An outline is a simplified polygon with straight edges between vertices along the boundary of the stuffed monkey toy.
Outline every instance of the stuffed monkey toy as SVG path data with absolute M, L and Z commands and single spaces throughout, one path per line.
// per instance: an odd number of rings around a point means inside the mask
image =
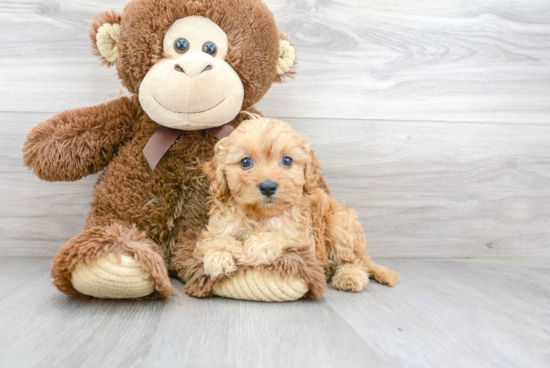
M 93 201 L 84 230 L 61 247 L 53 261 L 51 271 L 54 285 L 62 292 L 77 299 L 104 298 L 132 299 L 169 297 L 173 290 L 168 274 L 179 277 L 184 283 L 193 278 L 193 285 L 207 282 L 192 257 L 197 238 L 207 221 L 209 181 L 200 166 L 211 159 L 215 144 L 230 133 L 244 118 L 243 110 L 255 112 L 253 107 L 275 82 L 281 82 L 294 71 L 295 55 L 293 47 L 278 30 L 272 13 L 261 0 L 130 0 L 122 14 L 112 11 L 101 13 L 94 18 L 90 34 L 94 51 L 106 66 L 116 66 L 119 78 L 131 95 L 96 106 L 62 112 L 32 129 L 24 144 L 24 164 L 40 178 L 47 181 L 74 181 L 101 171 L 93 193 Z M 298 268 L 295 273 L 284 279 L 286 283 L 300 282 L 301 272 Z

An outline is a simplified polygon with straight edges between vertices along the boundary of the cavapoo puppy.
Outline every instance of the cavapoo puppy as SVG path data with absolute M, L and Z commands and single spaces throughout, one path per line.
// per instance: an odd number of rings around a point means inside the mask
M 319 172 L 320 165 L 309 145 L 290 125 L 277 120 L 251 115 L 251 119 L 242 123 L 229 137 L 223 139 L 216 145 L 214 157 L 204 168 L 210 179 L 212 200 L 209 223 L 196 246 L 193 256 L 202 262 L 206 274 L 213 280 L 233 275 L 240 266 L 254 266 L 269 265 L 297 248 L 304 248 L 318 259 L 319 272 L 325 272 L 327 281 L 331 279 L 334 287 L 341 290 L 360 291 L 366 287 L 370 277 L 383 284 L 394 286 L 398 279 L 398 274 L 381 265 L 375 265 L 367 254 L 367 243 L 355 211 L 346 208 L 335 201 L 321 183 Z

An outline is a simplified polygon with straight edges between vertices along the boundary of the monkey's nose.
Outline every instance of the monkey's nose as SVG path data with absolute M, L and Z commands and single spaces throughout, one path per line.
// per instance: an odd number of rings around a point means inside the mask
M 198 73 L 191 71 L 191 73 L 186 73 L 186 72 L 180 64 L 175 64 L 174 69 L 178 72 L 180 72 L 186 74 L 190 77 L 193 77 L 209 70 L 213 70 L 213 66 L 209 64 L 207 65 L 199 72 Z
M 278 187 L 277 183 L 270 181 L 265 181 L 263 182 L 258 185 L 260 193 L 267 197 L 269 197 L 273 196 L 276 192 L 278 188 Z

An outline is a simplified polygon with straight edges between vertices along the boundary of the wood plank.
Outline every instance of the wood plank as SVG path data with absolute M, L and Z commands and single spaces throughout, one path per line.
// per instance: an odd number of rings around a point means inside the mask
M 523 257 L 550 256 L 550 184 L 550 131 L 547 125 L 523 125 L 399 122 L 373 122 L 342 120 L 316 121 L 304 119 L 286 119 L 311 142 L 324 168 L 323 173 L 336 199 L 357 208 L 369 240 L 372 254 L 382 257 Z
M 15 291 L 20 289 L 26 287 L 28 283 L 33 283 L 40 279 L 42 279 L 49 274 L 50 267 L 50 263 L 47 258 L 27 257 L 23 258 L 15 257 L 0 257 L 0 301 L 1 301 Z M 25 276 L 21 277 L 21 272 L 25 272 Z
M 283 31 L 287 32 L 296 44 L 300 61 L 297 80 L 279 89 L 273 89 L 270 96 L 258 105 L 267 116 L 401 120 L 539 123 L 547 123 L 550 109 L 550 36 L 550 3 L 546 1 L 528 0 L 517 2 L 493 0 L 451 2 L 431 1 L 405 2 L 336 0 L 332 1 L 311 0 L 303 1 L 269 2 Z
M 336 199 L 357 208 L 370 243 L 369 252 L 375 257 L 546 257 L 550 256 L 550 138 L 550 125 L 431 123 L 384 121 L 286 119 L 311 143 L 324 168 L 323 173 Z M 95 176 L 73 183 L 45 183 L 33 176 L 22 166 L 21 149 L 26 132 L 34 125 L 50 116 L 46 114 L 22 113 L 0 113 L 0 145 L 0 156 L 0 255 L 53 255 L 62 244 L 82 230 L 89 207 Z
M 550 362 L 550 352 L 547 348 L 550 341 L 550 334 L 547 326 L 550 322 L 547 305 L 550 300 L 550 288 L 548 284 L 550 269 L 547 261 L 523 260 L 524 270 L 516 269 L 514 260 L 384 260 L 384 264 L 402 272 L 402 282 L 389 293 L 379 284 L 371 283 L 367 292 L 351 294 L 334 291 L 326 299 L 333 309 L 361 334 L 377 352 L 386 352 L 393 358 L 394 366 L 402 366 L 405 361 L 407 366 L 450 367 L 546 367 Z M 545 278 L 531 278 L 531 267 L 544 269 Z
M 0 124 L 0 189 L 0 228 L 1 238 L 0 255 L 7 251 L 11 254 L 35 256 L 51 256 L 69 239 L 80 232 L 84 226 L 87 213 L 90 209 L 89 204 L 92 200 L 92 190 L 98 175 L 93 175 L 77 182 L 64 182 L 52 183 L 41 181 L 24 167 L 22 160 L 22 147 L 27 132 L 35 125 L 48 118 L 51 114 L 19 113 L 0 113 L 0 119 L 4 124 Z
M 538 123 L 547 124 L 550 110 L 550 2 L 531 0 L 517 2 L 503 2 L 499 0 L 469 1 L 454 3 L 424 1 L 413 4 L 380 0 L 287 1 L 267 0 L 275 15 L 280 29 L 290 35 L 298 50 L 299 62 L 298 77 L 282 86 L 274 86 L 258 107 L 268 116 L 312 118 Z M 1 32 L 0 37 L 0 111 L 16 111 L 53 112 L 101 103 L 106 97 L 119 94 L 122 88 L 117 80 L 115 70 L 100 67 L 97 59 L 91 56 L 87 31 L 93 14 L 110 9 L 121 10 L 126 0 L 98 0 L 91 2 L 63 0 L 4 0 L 0 5 Z
M 550 297 L 549 277 L 550 269 L 547 260 L 412 260 L 384 259 L 379 262 L 400 271 L 403 278 L 394 289 L 372 282 L 364 292 L 346 293 L 329 288 L 325 298 L 317 301 L 305 300 L 280 304 L 259 303 L 218 298 L 196 299 L 184 295 L 182 300 L 175 298 L 165 301 L 75 301 L 58 292 L 50 283 L 47 273 L 48 258 L 0 258 L 0 266 L 11 264 L 10 280 L 0 273 L 3 283 L 19 279 L 25 283 L 3 297 L 0 307 L 0 360 L 3 366 L 110 367 L 190 366 L 221 367 L 297 367 L 309 366 L 444 367 L 547 367 L 550 363 L 550 320 L 547 308 Z M 545 278 L 531 278 L 533 270 L 544 270 Z M 182 284 L 174 280 L 174 285 L 181 290 Z
M 159 366 L 244 367 L 306 366 L 332 367 L 336 365 L 359 366 L 366 359 L 380 367 L 383 361 L 378 354 L 367 346 L 353 329 L 336 316 L 324 301 L 303 301 L 298 303 L 276 304 L 255 303 L 217 298 L 201 300 L 185 296 L 182 301 L 175 297 L 168 301 L 103 301 L 81 302 L 70 299 L 53 288 L 45 276 L 37 282 L 29 283 L 3 300 L 0 306 L 0 324 L 3 332 L 0 336 L 0 361 L 6 366 L 98 367 Z M 346 355 L 339 349 L 331 349 L 335 345 L 345 347 Z M 174 280 L 174 285 L 181 290 L 182 284 Z M 24 279 L 24 267 L 17 273 Z M 37 264 L 42 267 L 46 259 Z M 356 351 L 361 354 L 349 354 Z

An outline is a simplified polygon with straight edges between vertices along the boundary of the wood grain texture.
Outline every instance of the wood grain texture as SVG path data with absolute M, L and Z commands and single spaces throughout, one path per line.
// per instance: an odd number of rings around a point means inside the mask
M 69 298 L 55 290 L 48 277 L 49 260 L 38 258 L 0 258 L 0 297 L 0 364 L 4 366 L 97 367 L 165 367 L 169 366 L 216 367 L 363 367 L 367 366 L 384 367 L 547 367 L 550 363 L 550 318 L 547 307 L 550 300 L 550 266 L 543 260 L 383 260 L 383 264 L 402 272 L 402 281 L 393 289 L 372 282 L 363 293 L 348 293 L 329 289 L 323 300 L 303 300 L 291 303 L 273 304 L 214 298 L 200 300 L 186 296 L 165 301 L 103 301 L 81 302 Z M 174 280 L 174 286 L 181 289 L 182 284 Z M 6 285 L 18 284 L 9 291 Z
M 550 279 L 550 270 L 545 261 L 445 260 L 393 260 L 385 262 L 402 273 L 403 279 L 396 292 L 383 292 L 378 284 L 364 293 L 355 294 L 339 293 L 326 299 L 330 306 L 364 338 L 373 342 L 368 344 L 377 351 L 387 351 L 392 366 L 461 367 L 542 367 L 550 365 L 550 351 L 546 348 L 550 342 L 550 331 L 547 327 L 550 321 L 547 305 L 550 300 L 550 288 L 546 285 Z
M 274 86 L 258 107 L 267 115 L 280 117 L 490 122 L 549 123 L 550 104 L 550 2 L 537 0 L 509 1 L 494 0 L 450 2 L 432 1 L 401 2 L 346 0 L 267 0 L 281 30 L 289 34 L 298 49 L 299 65 L 297 78 L 282 86 Z M 91 54 L 87 32 L 93 14 L 110 9 L 121 10 L 127 0 L 98 0 L 89 2 L 66 0 L 1 0 L 0 5 L 0 81 L 1 111 L 55 112 L 100 103 L 108 96 L 120 93 L 121 89 L 114 69 L 102 68 Z
M 282 30 L 290 34 L 298 49 L 300 60 L 298 77 L 282 86 L 274 86 L 259 106 L 266 115 L 284 117 L 311 141 L 325 168 L 324 174 L 337 200 L 357 208 L 370 241 L 370 251 L 373 256 L 425 257 L 489 257 L 550 256 L 550 87 L 550 1 L 525 0 L 519 3 L 491 0 L 451 3 L 428 1 L 401 4 L 384 1 L 315 0 L 267 1 Z M 53 255 L 62 244 L 82 230 L 97 175 L 74 183 L 45 183 L 28 173 L 22 165 L 21 149 L 24 136 L 33 126 L 61 110 L 98 104 L 122 92 L 114 69 L 100 68 L 98 60 L 91 55 L 87 32 L 92 15 L 106 9 L 122 10 L 126 0 L 85 2 L 64 0 L 0 0 L 0 112 L 0 220 L 0 255 Z
M 420 123 L 416 122 L 303 119 L 285 119 L 310 142 L 324 167 L 323 174 L 337 200 L 357 209 L 370 242 L 369 251 L 375 257 L 550 257 L 550 129 L 550 125 L 512 124 Z M 72 183 L 48 183 L 39 180 L 23 167 L 21 149 L 26 132 L 34 125 L 51 115 L 43 113 L 0 113 L 0 231 L 0 255 L 53 255 L 60 246 L 83 229 L 96 176 Z

